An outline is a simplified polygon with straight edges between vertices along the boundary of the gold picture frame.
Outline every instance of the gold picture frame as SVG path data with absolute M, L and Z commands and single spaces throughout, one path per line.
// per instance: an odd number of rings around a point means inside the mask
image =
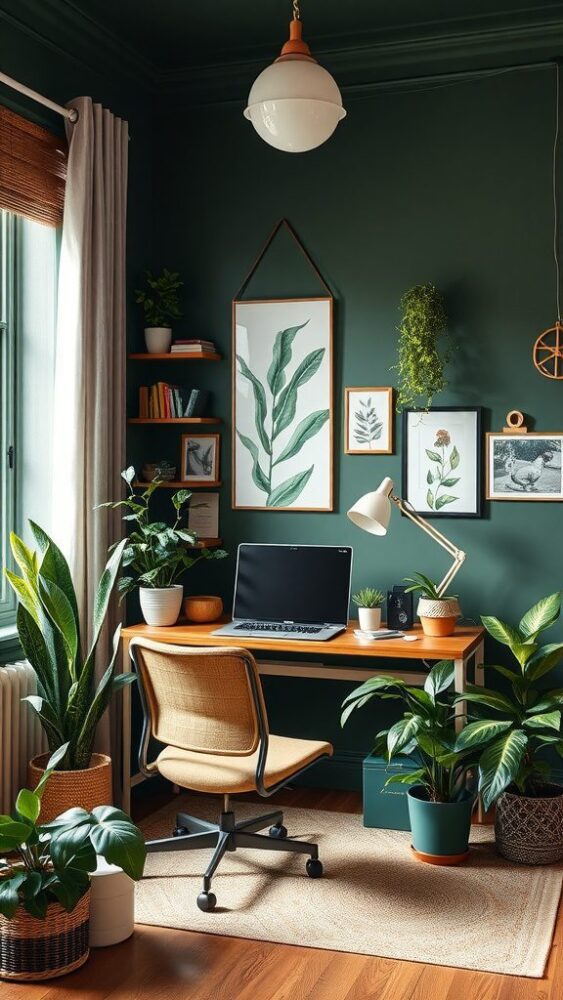
M 393 387 L 346 387 L 344 406 L 344 455 L 388 455 L 393 453 Z M 370 436 L 375 446 L 380 439 L 381 446 L 370 447 L 360 446 L 368 443 Z M 378 409 L 376 401 L 380 397 L 382 404 L 382 413 Z M 356 436 L 356 448 L 350 444 L 352 436 Z M 355 405 L 354 396 L 360 397 Z
M 220 486 L 220 433 L 202 433 L 194 431 L 181 436 L 181 480 L 184 485 L 197 487 L 206 486 Z M 191 449 L 189 445 L 191 441 L 193 445 Z
M 545 432 L 516 433 L 490 432 L 486 434 L 486 499 L 490 501 L 530 501 L 563 502 L 563 470 L 562 466 L 563 432 Z

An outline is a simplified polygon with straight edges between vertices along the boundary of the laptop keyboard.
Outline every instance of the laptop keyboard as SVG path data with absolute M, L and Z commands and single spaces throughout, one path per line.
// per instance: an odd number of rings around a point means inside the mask
M 306 626 L 286 624 L 275 624 L 259 622 L 244 622 L 236 625 L 234 629 L 249 631 L 278 632 L 288 634 L 317 634 L 323 630 L 323 626 Z

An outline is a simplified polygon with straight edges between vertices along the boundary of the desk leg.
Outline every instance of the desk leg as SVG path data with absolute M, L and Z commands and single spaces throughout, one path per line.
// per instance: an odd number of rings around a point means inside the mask
M 455 674 L 454 672 L 454 689 L 456 694 L 465 692 L 467 678 L 467 660 L 463 659 L 458 659 L 454 661 Z M 464 722 L 463 717 L 466 711 L 466 702 L 458 702 L 455 707 L 455 728 L 457 733 L 463 728 Z
M 480 686 L 485 686 L 485 680 L 483 664 L 484 664 L 484 652 L 485 648 L 484 643 L 482 641 L 475 652 L 474 665 L 474 684 Z M 482 797 L 479 794 L 477 808 L 477 817 L 479 823 L 483 823 L 485 818 L 485 813 L 483 807 Z
M 121 807 L 126 813 L 130 814 L 131 790 L 131 685 L 127 684 L 122 689 L 122 764 L 121 787 Z M 122 639 L 122 671 L 128 674 L 131 670 L 131 662 L 129 654 L 129 640 Z

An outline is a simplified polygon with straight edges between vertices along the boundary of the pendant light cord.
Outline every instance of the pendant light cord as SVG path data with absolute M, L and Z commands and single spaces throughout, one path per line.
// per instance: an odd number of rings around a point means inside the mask
M 559 223 L 558 198 L 557 195 L 557 169 L 559 134 L 560 124 L 560 70 L 559 61 L 556 64 L 556 98 L 555 131 L 553 147 L 552 168 L 552 185 L 554 220 L 553 239 L 553 252 L 556 274 L 556 280 L 557 322 L 561 324 L 561 288 L 558 233 Z

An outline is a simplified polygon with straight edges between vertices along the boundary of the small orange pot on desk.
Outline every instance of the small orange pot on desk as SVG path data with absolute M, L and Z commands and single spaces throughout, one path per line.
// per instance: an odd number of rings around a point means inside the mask
M 191 596 L 185 599 L 184 604 L 184 613 L 186 618 L 190 621 L 197 623 L 206 623 L 213 622 L 221 617 L 223 610 L 223 603 L 221 598 L 217 596 L 203 595 L 205 596 Z
M 417 614 L 420 619 L 424 634 L 429 636 L 440 637 L 450 636 L 454 633 L 456 624 L 461 614 L 458 598 L 450 598 L 435 600 L 424 598 L 420 598 L 417 608 Z

